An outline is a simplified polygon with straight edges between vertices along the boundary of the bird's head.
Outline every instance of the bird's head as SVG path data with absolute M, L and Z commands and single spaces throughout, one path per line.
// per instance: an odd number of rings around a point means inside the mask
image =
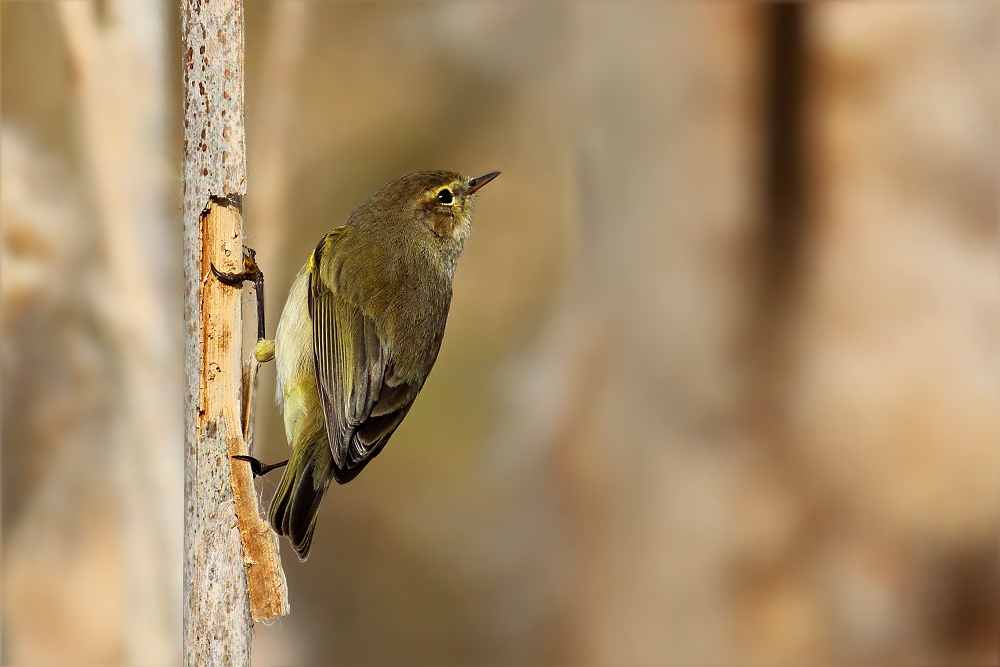
M 428 230 L 446 246 L 455 248 L 460 251 L 471 231 L 471 214 L 474 195 L 485 185 L 498 176 L 500 172 L 492 172 L 476 178 L 470 178 L 451 171 L 427 171 L 410 174 L 384 185 L 371 199 L 372 206 L 382 211 L 382 216 L 393 218 L 402 213 L 403 223 L 416 222 Z

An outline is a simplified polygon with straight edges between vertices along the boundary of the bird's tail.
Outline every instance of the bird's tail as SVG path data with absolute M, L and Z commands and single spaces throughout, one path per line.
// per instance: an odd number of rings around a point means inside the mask
M 327 439 L 323 437 L 303 447 L 293 447 L 293 454 L 272 501 L 269 514 L 270 522 L 277 533 L 288 537 L 300 560 L 305 561 L 309 556 L 319 507 L 333 476 L 333 462 Z

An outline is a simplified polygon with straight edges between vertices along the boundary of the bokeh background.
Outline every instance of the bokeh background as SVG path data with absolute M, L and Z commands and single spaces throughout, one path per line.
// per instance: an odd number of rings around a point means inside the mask
M 504 172 L 479 198 L 473 234 L 458 270 L 449 326 L 436 368 L 389 448 L 353 484 L 332 489 L 321 511 L 312 558 L 300 564 L 283 545 L 292 615 L 256 630 L 254 664 L 985 664 L 997 662 L 1000 579 L 1000 258 L 998 254 L 998 5 L 989 1 L 759 3 L 464 0 L 429 2 L 247 0 L 248 239 L 267 277 L 270 333 L 292 278 L 320 237 L 387 179 L 424 168 Z M 180 46 L 178 6 L 159 0 L 1 2 L 0 319 L 2 323 L 2 657 L 5 664 L 178 664 L 181 554 Z M 261 401 L 256 452 L 266 461 L 285 458 L 277 411 Z M 261 391 L 273 393 L 273 370 L 265 369 Z M 259 482 L 265 502 L 278 480 Z

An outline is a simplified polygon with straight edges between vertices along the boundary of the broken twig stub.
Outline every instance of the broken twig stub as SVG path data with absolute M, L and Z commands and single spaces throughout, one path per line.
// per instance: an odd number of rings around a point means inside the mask
M 242 242 L 228 230 L 242 229 L 241 213 L 235 201 L 213 197 L 201 217 L 203 252 L 202 312 L 217 311 L 222 316 L 203 318 L 204 382 L 202 398 L 209 404 L 215 398 L 219 403 L 217 411 L 206 403 L 204 413 L 226 421 L 226 447 L 237 523 L 242 539 L 244 564 L 253 621 L 267 620 L 288 613 L 287 587 L 279 556 L 277 536 L 260 516 L 250 465 L 230 457 L 250 454 L 243 433 L 242 408 L 235 410 L 247 397 L 243 389 L 244 378 L 242 369 L 241 320 L 241 291 L 216 280 L 211 271 L 212 264 L 223 273 L 237 273 L 243 270 Z

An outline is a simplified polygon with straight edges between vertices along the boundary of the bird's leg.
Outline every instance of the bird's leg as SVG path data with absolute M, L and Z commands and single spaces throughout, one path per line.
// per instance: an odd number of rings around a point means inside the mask
M 241 288 L 244 282 L 250 281 L 254 283 L 257 306 L 257 335 L 258 343 L 265 339 L 264 286 L 264 280 L 263 273 L 257 265 L 255 259 L 255 251 L 251 248 L 244 246 L 243 251 L 244 271 L 239 273 L 223 273 L 217 270 L 214 264 L 210 265 L 213 273 L 219 281 L 232 287 Z M 267 359 L 257 359 L 263 362 L 273 359 L 273 342 L 272 345 L 272 356 Z
M 243 369 L 243 406 L 242 423 L 244 439 L 247 444 L 248 451 L 252 451 L 255 404 L 258 371 L 261 363 L 265 363 L 274 359 L 274 341 L 265 339 L 264 290 L 264 278 L 262 272 L 256 263 L 254 250 L 244 246 L 243 250 L 244 272 L 229 274 L 220 272 L 211 264 L 211 270 L 218 280 L 224 284 L 237 288 L 242 288 L 242 284 L 251 280 L 254 284 L 257 308 L 257 340 L 253 353 L 245 363 Z M 238 455 L 231 458 L 250 461 L 254 477 L 266 474 L 271 470 L 285 465 L 287 461 L 275 464 L 263 464 L 254 457 Z

